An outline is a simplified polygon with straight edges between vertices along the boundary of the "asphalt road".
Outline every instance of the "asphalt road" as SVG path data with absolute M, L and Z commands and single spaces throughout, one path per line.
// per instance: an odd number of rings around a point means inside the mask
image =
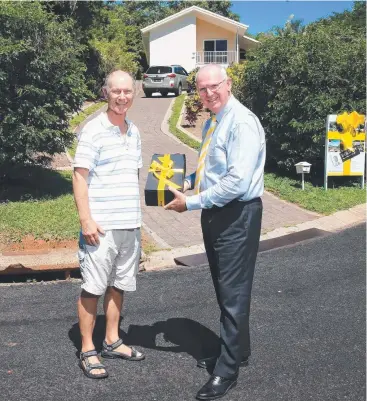
M 144 273 L 139 276 L 138 291 L 128 295 L 121 328 L 126 334 L 126 342 L 135 345 L 148 355 L 144 362 L 106 360 L 110 378 L 98 381 L 86 378 L 77 365 L 77 354 L 80 340 L 75 305 L 79 292 L 79 282 L 55 282 L 43 284 L 22 284 L 0 287 L 0 401 L 34 400 L 91 401 L 186 401 L 194 399 L 196 392 L 207 379 L 209 373 L 196 367 L 196 359 L 215 345 L 218 340 L 218 311 L 207 267 L 184 268 L 161 272 Z M 309 401 L 365 400 L 365 292 L 366 238 L 364 226 L 359 226 L 338 234 L 305 242 L 291 247 L 266 252 L 259 255 L 253 292 L 251 325 L 253 354 L 248 368 L 241 368 L 238 386 L 223 399 L 230 401 Z M 104 321 L 101 308 L 97 324 L 96 341 L 102 342 Z

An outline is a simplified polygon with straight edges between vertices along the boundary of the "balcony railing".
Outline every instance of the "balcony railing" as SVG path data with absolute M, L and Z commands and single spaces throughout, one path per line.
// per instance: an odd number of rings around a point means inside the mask
M 207 64 L 211 63 L 216 64 L 230 64 L 237 61 L 236 58 L 236 51 L 199 51 L 201 52 L 196 52 L 196 64 Z

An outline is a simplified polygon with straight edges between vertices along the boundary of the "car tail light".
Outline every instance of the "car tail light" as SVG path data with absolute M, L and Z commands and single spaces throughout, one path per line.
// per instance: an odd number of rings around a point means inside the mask
M 176 76 L 176 74 L 173 73 L 166 75 L 170 78 L 175 78 Z

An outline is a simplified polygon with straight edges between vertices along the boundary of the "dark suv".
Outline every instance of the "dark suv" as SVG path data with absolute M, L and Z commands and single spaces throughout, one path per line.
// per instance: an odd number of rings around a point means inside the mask
M 182 93 L 182 90 L 188 90 L 188 85 L 187 78 L 188 74 L 182 66 L 178 65 L 172 65 L 170 66 L 153 66 L 149 67 L 143 77 L 143 89 L 146 97 L 150 97 L 154 92 L 160 92 L 162 96 L 166 96 L 170 92 L 174 92 L 177 97 Z

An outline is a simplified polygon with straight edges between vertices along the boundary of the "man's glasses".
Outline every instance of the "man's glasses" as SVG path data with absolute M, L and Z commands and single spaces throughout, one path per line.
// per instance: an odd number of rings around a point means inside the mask
M 211 85 L 210 86 L 198 89 L 198 92 L 203 95 L 207 93 L 208 89 L 209 90 L 212 92 L 217 92 L 220 88 L 223 83 L 226 79 L 223 79 L 222 81 L 217 84 Z

